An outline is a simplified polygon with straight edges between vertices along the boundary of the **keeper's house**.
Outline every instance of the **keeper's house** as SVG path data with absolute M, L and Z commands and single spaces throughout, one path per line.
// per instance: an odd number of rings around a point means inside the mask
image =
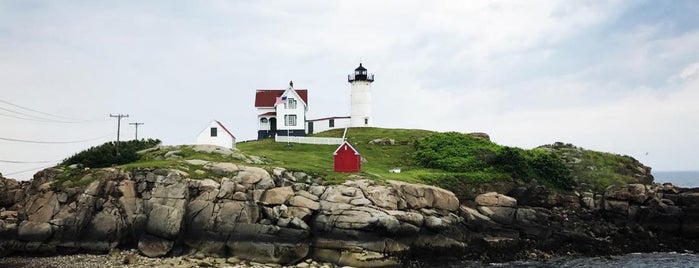
M 277 135 L 286 136 L 305 136 L 306 132 L 306 116 L 308 109 L 308 89 L 294 89 L 292 81 L 289 86 L 286 90 L 270 89 L 260 89 L 256 90 L 255 105 L 258 115 L 258 139 L 272 138 Z

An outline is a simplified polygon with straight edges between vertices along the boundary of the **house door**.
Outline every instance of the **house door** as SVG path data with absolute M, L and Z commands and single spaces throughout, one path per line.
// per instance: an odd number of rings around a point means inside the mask
M 313 134 L 314 129 L 313 128 L 314 122 L 308 122 L 308 134 Z
M 277 122 L 276 118 L 271 118 L 269 119 L 270 125 L 270 133 L 276 134 L 277 128 Z

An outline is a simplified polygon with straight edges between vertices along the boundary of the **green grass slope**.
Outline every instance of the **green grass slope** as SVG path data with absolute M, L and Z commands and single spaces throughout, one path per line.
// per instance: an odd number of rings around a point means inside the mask
M 423 130 L 369 128 L 351 128 L 347 134 L 347 139 L 361 154 L 366 161 L 362 165 L 362 174 L 378 180 L 392 179 L 413 182 L 421 182 L 419 178 L 425 174 L 440 173 L 444 171 L 425 169 L 418 166 L 413 161 L 414 148 L 413 143 L 418 139 L 428 136 L 435 132 Z M 270 166 L 280 166 L 292 170 L 296 170 L 323 176 L 330 182 L 340 182 L 346 179 L 352 173 L 338 173 L 333 171 L 333 152 L 337 149 L 338 145 L 323 145 L 275 143 L 271 138 L 266 140 L 238 143 L 236 147 L 244 153 L 264 157 Z M 344 130 L 338 129 L 312 135 L 318 137 L 342 137 Z M 389 138 L 395 140 L 395 145 L 381 145 L 369 144 L 370 141 L 379 138 Z M 389 168 L 401 168 L 402 173 L 389 173 Z

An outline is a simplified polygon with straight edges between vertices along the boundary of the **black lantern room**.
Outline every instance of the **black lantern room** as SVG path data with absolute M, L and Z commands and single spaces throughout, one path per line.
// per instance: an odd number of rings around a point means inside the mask
M 373 82 L 374 80 L 374 75 L 367 72 L 367 69 L 362 66 L 362 63 L 360 63 L 359 67 L 356 68 L 354 74 L 352 74 L 348 75 L 348 82 L 360 81 L 364 81 Z

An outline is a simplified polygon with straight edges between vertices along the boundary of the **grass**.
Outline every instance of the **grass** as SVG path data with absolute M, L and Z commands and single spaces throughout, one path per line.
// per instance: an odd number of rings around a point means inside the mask
M 360 153 L 366 162 L 362 163 L 362 175 L 367 176 L 379 181 L 388 179 L 412 182 L 424 182 L 421 177 L 434 174 L 443 174 L 445 171 L 426 169 L 417 166 L 413 160 L 414 149 L 413 142 L 418 139 L 429 135 L 435 132 L 423 130 L 368 128 L 349 128 L 347 135 L 347 139 Z M 236 147 L 246 154 L 262 156 L 269 162 L 270 167 L 277 166 L 284 167 L 290 170 L 301 171 L 323 177 L 330 183 L 340 183 L 354 173 L 339 173 L 333 171 L 333 152 L 337 149 L 338 145 L 321 145 L 277 143 L 270 139 L 241 143 Z M 312 135 L 318 137 L 342 137 L 343 131 L 341 128 Z M 395 140 L 395 144 L 386 146 L 370 144 L 368 142 L 378 138 L 390 138 Z M 389 173 L 391 168 L 401 168 L 401 173 Z
M 640 167 L 642 164 L 632 157 L 609 153 L 587 150 L 568 144 L 559 144 L 549 146 L 555 148 L 554 152 L 564 158 L 568 159 L 568 166 L 571 170 L 575 180 L 581 183 L 589 184 L 596 191 L 603 191 L 607 186 L 614 185 L 623 185 L 629 183 L 636 183 L 640 180 L 633 175 L 637 172 L 636 168 Z M 575 163 L 571 159 L 576 159 Z

